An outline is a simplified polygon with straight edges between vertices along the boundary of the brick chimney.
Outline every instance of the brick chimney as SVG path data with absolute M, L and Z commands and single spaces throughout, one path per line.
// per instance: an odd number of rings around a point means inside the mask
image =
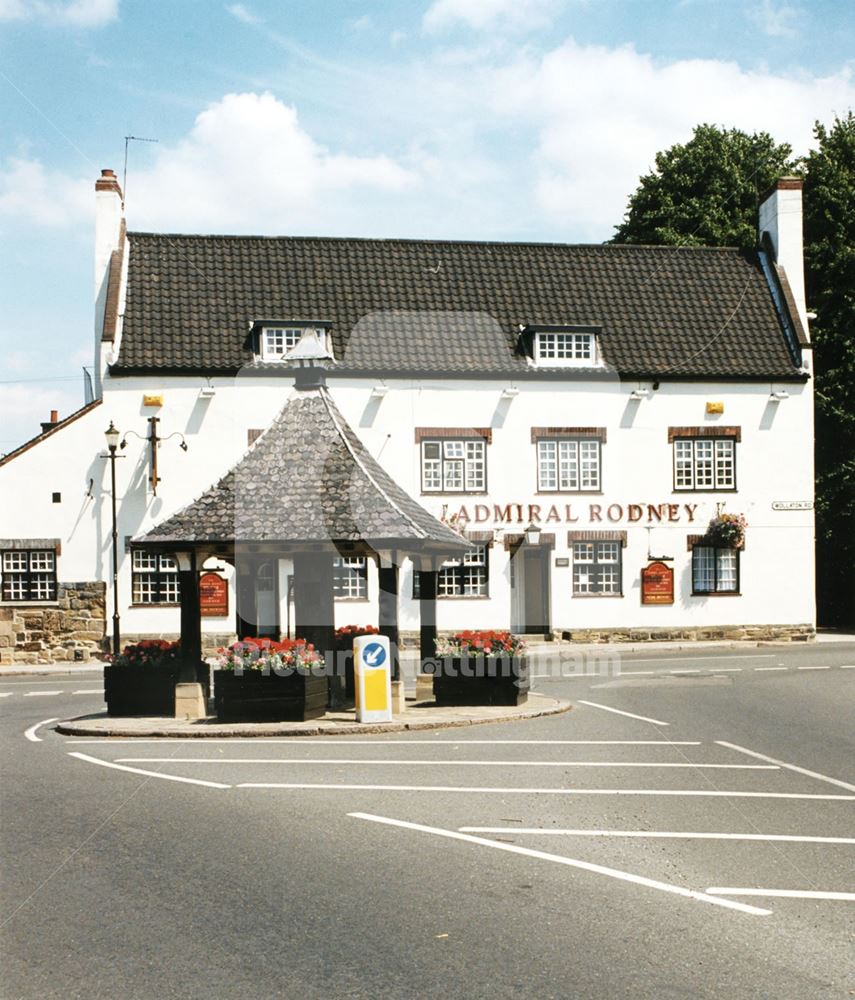
M 58 424 L 58 410 L 50 410 L 50 420 L 46 422 L 41 422 L 42 434 L 50 430 Z
M 759 230 L 762 244 L 764 234 L 768 234 L 775 262 L 784 270 L 804 329 L 808 329 L 805 298 L 803 242 L 802 199 L 803 180 L 797 177 L 783 177 L 778 180 L 759 207 Z

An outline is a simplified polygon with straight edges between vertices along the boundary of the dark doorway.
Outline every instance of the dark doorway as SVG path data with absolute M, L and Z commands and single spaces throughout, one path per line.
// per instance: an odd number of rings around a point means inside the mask
M 275 557 L 261 560 L 248 560 L 238 567 L 237 598 L 237 631 L 239 638 L 256 637 L 279 638 L 280 628 L 278 617 L 278 563 Z
M 511 629 L 516 633 L 544 634 L 550 631 L 550 557 L 551 549 L 545 546 L 534 546 L 521 544 L 511 558 L 510 574 L 511 590 Z

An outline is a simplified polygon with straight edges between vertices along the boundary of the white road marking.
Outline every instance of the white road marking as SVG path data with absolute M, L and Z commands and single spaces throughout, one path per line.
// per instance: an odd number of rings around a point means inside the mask
M 578 795 L 654 796 L 676 797 L 680 796 L 754 798 L 855 801 L 855 795 L 737 791 L 713 789 L 689 790 L 655 789 L 609 789 L 449 786 L 392 785 L 388 784 L 345 784 L 249 782 L 239 783 L 234 787 L 245 788 L 298 790 L 363 791 L 444 792 L 457 792 L 479 794 L 523 794 Z
M 803 843 L 855 844 L 855 838 L 840 837 L 731 833 L 703 832 L 678 832 L 619 830 L 565 829 L 547 828 L 495 827 L 463 826 L 457 829 L 463 832 L 502 834 L 507 833 L 542 836 L 569 836 L 614 838 L 697 839 Z
M 205 786 L 206 787 L 225 789 L 233 787 L 227 784 L 166 774 L 159 772 L 130 767 L 107 761 L 78 752 L 69 752 L 69 756 L 91 763 L 97 764 L 106 767 L 128 772 L 166 780 Z
M 714 673 L 737 672 L 742 672 L 743 668 L 741 667 L 716 667 L 710 672 Z
M 30 727 L 25 731 L 24 735 L 29 741 L 36 742 L 43 742 L 42 738 L 35 735 L 36 731 L 41 727 L 60 720 L 57 718 L 50 718 L 37 723 Z
M 0 697 L 9 697 L 15 692 L 0 692 Z
M 134 757 L 116 759 L 124 763 L 170 763 L 195 764 L 245 764 L 260 765 L 274 764 L 289 765 L 378 765 L 411 766 L 542 767 L 594 767 L 677 768 L 706 769 L 773 770 L 780 770 L 776 765 L 754 765 L 713 763 L 665 762 L 536 761 L 502 760 L 392 759 L 352 758 L 186 758 L 170 757 L 162 758 Z
M 620 670 L 620 676 L 631 675 L 655 675 L 659 671 L 651 670 L 629 671 L 625 670 Z
M 74 695 L 104 694 L 103 687 L 98 689 L 86 689 L 76 690 L 71 693 Z
M 752 668 L 756 671 L 786 671 L 788 668 L 784 666 L 764 666 L 762 667 L 758 667 Z
M 722 656 L 713 655 L 699 656 L 677 657 L 670 662 L 708 662 L 715 663 L 722 659 L 727 660 L 752 659 L 763 658 L 775 658 L 777 654 L 738 654 Z M 661 657 L 656 657 L 634 658 L 626 662 L 630 663 L 647 662 L 667 663 L 667 659 Z
M 49 690 L 47 691 L 29 691 L 24 693 L 24 697 L 45 696 L 55 696 L 64 693 L 60 690 Z
M 464 739 L 455 740 L 441 739 L 377 739 L 357 738 L 329 739 L 302 737 L 300 744 L 295 744 L 294 737 L 267 738 L 249 737 L 230 737 L 214 738 L 204 737 L 204 744 L 229 743 L 246 743 L 259 744 L 282 743 L 311 746 L 326 745 L 445 745 L 454 747 L 472 745 L 562 745 L 671 746 L 700 746 L 702 741 L 644 740 L 500 740 Z M 129 737 L 69 738 L 65 742 L 71 744 L 105 744 L 116 743 L 149 744 L 190 743 L 200 746 L 200 737 L 153 738 Z
M 465 842 L 485 847 L 560 864 L 702 902 L 728 906 L 741 912 L 756 915 L 769 915 L 771 911 L 718 898 L 714 896 L 616 869 L 579 860 L 465 834 L 455 831 L 359 812 L 347 813 L 351 817 Z
M 702 671 L 699 669 L 681 668 L 683 669 L 673 669 L 667 672 L 673 675 L 684 674 L 698 674 Z
M 651 723 L 655 725 L 664 726 L 668 726 L 669 723 L 647 717 L 642 716 L 632 713 L 589 701 L 584 700 L 580 700 L 580 704 L 596 708 L 624 716 Z
M 784 890 L 753 888 L 725 887 L 712 887 L 707 889 L 707 893 L 715 895 L 758 896 L 768 897 L 855 901 L 855 893 L 851 892 L 820 891 L 810 890 Z
M 765 761 L 787 769 L 846 789 L 855 792 L 855 785 L 846 782 L 832 777 L 791 764 L 782 761 L 725 741 L 717 740 L 717 744 Z
M 798 666 L 797 670 L 801 671 L 822 670 L 827 670 L 831 669 L 829 665 L 809 665 L 805 666 Z
M 855 669 L 855 665 L 842 665 L 841 664 L 840 669 Z

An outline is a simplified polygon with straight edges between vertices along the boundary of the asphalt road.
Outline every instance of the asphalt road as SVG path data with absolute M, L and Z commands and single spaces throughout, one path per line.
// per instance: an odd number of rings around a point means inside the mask
M 46 720 L 98 711 L 98 675 L 0 678 L 0 832 L 2 836 L 2 998 L 269 1000 L 273 998 L 572 998 L 578 1000 L 722 998 L 852 998 L 855 987 L 855 644 L 624 655 L 621 664 L 538 661 L 536 685 L 576 703 L 566 715 L 530 721 L 387 737 L 283 740 L 83 741 L 57 735 Z

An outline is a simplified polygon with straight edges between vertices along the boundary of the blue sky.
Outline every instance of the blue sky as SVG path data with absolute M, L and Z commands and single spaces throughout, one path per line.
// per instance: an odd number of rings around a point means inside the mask
M 33 434 L 52 407 L 66 414 L 82 402 L 80 367 L 92 363 L 92 234 L 95 179 L 103 166 L 122 170 L 125 134 L 156 138 L 158 144 L 131 144 L 126 206 L 129 228 L 176 232 L 244 232 L 599 242 L 610 237 L 638 180 L 660 149 L 686 139 L 699 121 L 770 132 L 802 153 L 810 146 L 812 123 L 855 108 L 855 3 L 844 0 L 426 0 L 414 2 L 151 0 L 0 0 L 0 324 L 4 363 L 0 380 L 0 454 Z

